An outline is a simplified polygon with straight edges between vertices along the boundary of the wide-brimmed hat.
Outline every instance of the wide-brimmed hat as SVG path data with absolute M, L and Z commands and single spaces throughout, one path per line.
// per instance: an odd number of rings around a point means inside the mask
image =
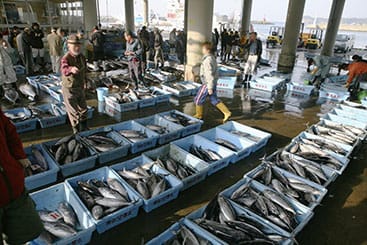
M 67 42 L 69 44 L 81 44 L 81 42 L 79 38 L 74 34 L 73 34 L 69 36 Z

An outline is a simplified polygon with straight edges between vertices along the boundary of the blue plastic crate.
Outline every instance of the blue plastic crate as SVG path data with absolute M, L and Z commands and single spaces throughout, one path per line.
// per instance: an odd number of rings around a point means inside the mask
M 39 150 L 45 159 L 48 165 L 48 170 L 44 172 L 30 176 L 25 178 L 25 185 L 28 190 L 32 190 L 49 184 L 54 183 L 57 181 L 57 174 L 59 170 L 59 168 L 45 151 L 41 146 L 42 145 L 34 145 L 24 149 L 25 152 L 28 158 L 32 163 L 36 161 L 33 156 L 31 158 L 32 149 L 33 147 Z
M 349 112 L 358 114 L 362 116 L 367 117 L 367 108 L 365 109 L 358 108 L 351 106 L 347 104 L 340 104 L 336 106 L 336 108 L 347 111 Z M 349 102 L 347 103 L 354 103 L 350 105 L 353 105 L 355 103 L 353 102 Z M 356 102 L 356 105 L 361 106 L 361 104 L 357 104 Z
M 144 155 L 153 160 L 157 160 L 157 157 L 162 158 L 168 156 L 174 160 L 185 165 L 190 167 L 196 171 L 193 175 L 181 180 L 175 176 L 177 179 L 183 183 L 183 190 L 187 189 L 196 184 L 204 180 L 208 174 L 209 168 L 208 164 L 177 146 L 173 144 L 169 144 L 171 145 L 166 145 L 159 148 L 144 153 Z M 168 170 L 164 169 L 168 173 L 172 174 Z
M 256 144 L 256 143 L 247 139 L 239 137 L 237 137 L 222 129 L 217 127 L 203 132 L 198 134 L 199 135 L 213 142 L 214 142 L 218 139 L 223 139 L 228 141 L 235 145 L 239 150 L 234 152 L 236 156 L 232 158 L 232 163 L 238 162 L 240 160 L 250 155 L 252 151 L 252 149 Z M 232 149 L 227 148 L 230 150 Z
M 26 71 L 25 67 L 21 65 L 14 65 L 13 67 L 15 71 L 16 75 L 25 75 Z
M 110 138 L 119 145 L 119 146 L 114 149 L 107 152 L 99 152 L 91 145 L 90 145 L 85 141 L 84 141 L 89 147 L 93 149 L 93 150 L 98 156 L 98 160 L 99 164 L 104 164 L 108 162 L 111 162 L 120 158 L 127 156 L 130 145 L 128 141 L 123 138 L 116 132 L 106 128 L 99 128 L 92 130 L 86 131 L 79 133 L 79 135 L 82 139 L 96 133 L 103 132 L 109 132 L 106 136 Z
M 157 93 L 158 94 L 154 95 L 156 97 L 156 101 L 157 105 L 159 103 L 169 103 L 171 95 L 172 94 L 166 91 L 156 87 L 152 87 L 151 89 L 153 93 Z
M 287 238 L 291 236 L 287 233 L 281 229 L 277 226 L 269 222 L 263 222 L 263 220 L 260 220 L 253 216 L 252 213 L 235 205 L 232 205 L 234 210 L 235 211 L 237 215 L 242 216 L 249 218 L 253 220 L 253 222 L 259 223 L 263 228 L 264 229 L 263 231 L 268 233 L 269 234 L 277 234 Z M 216 240 L 213 240 L 223 245 L 227 245 L 228 244 L 217 237 L 213 234 L 201 227 L 193 220 L 195 220 L 202 217 L 204 213 L 206 206 L 205 206 L 189 214 L 185 219 L 195 231 L 200 231 L 201 233 L 206 235 L 206 237 L 209 237 Z M 278 244 L 285 245 L 290 245 L 294 243 L 291 239 L 287 239 L 283 242 Z
M 260 140 L 256 142 L 254 141 L 256 144 L 254 148 L 253 146 L 253 152 L 254 152 L 265 146 L 270 138 L 271 138 L 271 134 L 257 129 L 238 123 L 234 121 L 230 121 L 222 125 L 218 126 L 218 128 L 220 128 L 230 132 L 230 131 L 235 130 L 243 132 L 251 135 L 260 138 Z M 252 141 L 254 140 L 249 139 Z M 246 137 L 241 137 L 244 138 Z
M 65 114 L 58 116 L 52 116 L 44 118 L 38 118 L 41 128 L 48 128 L 56 126 L 65 124 L 67 119 L 66 112 L 63 113 Z M 50 104 L 47 104 L 36 107 L 42 111 L 46 112 L 50 112 L 52 113 L 51 107 L 52 105 Z
M 229 164 L 235 156 L 235 152 L 231 151 L 224 147 L 218 145 L 202 137 L 197 135 L 193 135 L 173 142 L 171 143 L 179 147 L 185 151 L 188 152 L 190 151 L 190 147 L 193 145 L 200 147 L 204 149 L 209 149 L 213 151 L 222 156 L 222 159 L 219 160 L 214 162 L 208 163 L 209 167 L 208 175 L 210 175 L 228 166 Z
M 282 149 L 276 152 L 275 152 L 265 159 L 269 162 L 273 162 L 276 160 L 275 157 L 278 153 L 280 151 L 284 151 L 281 153 L 286 155 L 290 158 L 294 159 L 298 161 L 306 162 L 307 164 L 316 166 L 320 166 L 327 179 L 327 181 L 322 185 L 325 187 L 326 187 L 338 177 L 338 173 L 333 169 L 325 165 L 321 165 L 319 164 L 303 158 L 299 156 L 286 152 Z M 281 168 L 280 166 L 276 165 L 277 168 Z M 283 171 L 287 171 L 286 169 L 282 169 Z
M 50 157 L 55 164 L 59 167 L 63 176 L 66 177 L 82 172 L 86 170 L 94 168 L 96 165 L 98 156 L 88 147 L 87 148 L 91 155 L 88 157 L 68 164 L 64 165 L 59 164 L 50 152 L 49 147 L 55 144 L 58 140 L 54 140 L 52 141 L 46 142 L 42 144 L 43 148 Z M 79 141 L 81 140 L 76 136 Z
M 183 116 L 189 119 L 191 121 L 196 123 L 186 126 L 182 126 L 184 127 L 181 137 L 183 137 L 199 132 L 203 123 L 203 121 L 195 118 L 193 117 L 176 110 L 171 110 L 173 111 L 169 111 L 158 114 L 163 117 L 166 115 L 170 115 L 171 113 L 175 113 L 179 115 Z
M 107 105 L 111 107 L 119 112 L 124 112 L 136 110 L 138 109 L 139 101 L 136 101 L 127 103 L 123 103 L 121 104 L 116 101 L 115 100 L 110 98 L 109 96 L 105 96 L 105 101 L 106 105 Z
M 14 123 L 15 127 L 16 127 L 17 133 L 22 133 L 32 131 L 36 129 L 37 127 L 38 119 L 36 118 L 31 118 L 23 121 Z M 30 116 L 31 117 L 31 112 L 26 108 L 15 108 L 17 109 L 13 109 L 5 111 L 4 113 L 16 114 L 20 112 L 26 113 L 25 114 L 26 116 Z
M 48 93 L 49 93 L 51 97 L 60 102 L 63 102 L 64 101 L 63 94 L 61 92 L 61 86 L 55 86 L 57 87 L 52 87 L 48 89 Z
M 224 243 L 219 242 L 216 237 L 213 236 L 209 233 L 198 229 L 189 221 L 185 219 L 181 219 L 181 220 L 175 223 L 170 227 L 162 233 L 145 244 L 148 245 L 158 245 L 167 244 L 174 236 L 180 229 L 182 225 L 186 226 L 189 230 L 195 234 L 195 236 L 200 237 L 205 240 L 206 240 L 212 245 L 221 245 Z
M 77 234 L 67 238 L 57 240 L 54 244 L 60 245 L 73 244 L 86 244 L 90 243 L 92 235 L 95 229 L 95 226 L 87 212 L 85 212 L 78 199 L 75 193 L 64 183 L 61 183 L 45 189 L 35 192 L 30 195 L 35 203 L 37 210 L 48 210 L 52 211 L 57 209 L 60 202 L 65 202 L 69 203 L 74 210 L 77 216 L 79 223 L 78 232 Z M 47 244 L 40 239 L 35 239 L 30 243 L 36 245 L 43 245 Z
M 182 183 L 173 176 L 169 174 L 162 169 L 155 165 L 150 169 L 155 173 L 165 175 L 164 177 L 169 184 L 170 188 L 156 196 L 147 200 L 142 197 L 133 187 L 130 187 L 133 192 L 143 200 L 143 208 L 145 212 L 149 212 L 177 198 L 180 191 L 182 187 Z M 143 155 L 130 160 L 125 162 L 113 165 L 110 167 L 115 171 L 120 171 L 124 169 L 129 170 L 136 168 L 137 166 L 141 166 L 147 164 L 151 164 L 152 160 L 147 157 Z
M 296 228 L 290 232 L 286 231 L 274 224 L 268 220 L 255 213 L 247 208 L 240 205 L 231 200 L 230 201 L 235 208 L 243 209 L 243 210 L 248 212 L 251 216 L 259 220 L 261 223 L 270 224 L 277 227 L 282 230 L 288 237 L 295 237 L 304 227 L 311 219 L 313 215 L 312 210 L 288 197 L 280 194 L 283 198 L 287 200 L 290 205 L 296 210 L 296 214 L 295 218 L 298 224 Z M 256 190 L 260 191 L 267 190 L 265 189 L 272 190 L 265 186 L 260 184 L 259 182 L 255 181 L 248 177 L 244 177 L 244 178 L 222 192 L 219 194 L 229 198 L 230 198 L 231 194 L 241 186 L 244 184 L 250 184 L 250 186 Z
M 358 121 L 350 119 L 343 117 L 330 113 L 324 115 L 319 119 L 323 120 L 323 119 L 338 123 L 343 125 L 347 125 L 359 128 L 365 130 L 367 129 L 367 123 L 365 123 Z
M 307 207 L 313 210 L 315 207 L 319 205 L 326 194 L 327 193 L 327 189 L 325 187 L 318 184 L 307 179 L 300 177 L 282 169 L 277 167 L 278 166 L 273 165 L 273 168 L 280 172 L 283 176 L 287 178 L 290 177 L 299 181 L 299 183 L 307 184 L 316 189 L 320 192 L 320 195 L 316 195 L 315 198 L 316 198 L 315 202 L 311 203 Z M 253 177 L 263 170 L 265 166 L 261 163 L 259 166 L 244 175 L 245 176 L 255 180 Z M 300 203 L 297 199 L 293 198 L 290 198 L 302 205 L 307 205 Z M 271 186 L 266 186 L 267 187 L 268 187 L 276 192 L 278 192 Z M 260 184 L 264 186 L 265 186 L 265 185 L 256 180 Z
M 138 107 L 141 108 L 151 107 L 155 105 L 156 103 L 156 97 L 153 96 L 152 98 L 143 99 L 138 101 Z
M 86 107 L 88 108 L 87 115 L 87 119 L 92 119 L 93 118 L 93 114 L 95 110 L 94 107 L 88 106 Z
M 177 139 L 181 136 L 184 129 L 181 125 L 178 125 L 169 121 L 158 115 L 155 115 L 147 117 L 144 118 L 133 120 L 145 127 L 148 125 L 157 125 L 165 127 L 169 132 L 164 134 L 159 134 L 159 138 L 158 143 L 162 145 Z
M 93 222 L 95 223 L 97 232 L 101 234 L 102 233 L 128 220 L 137 216 L 140 206 L 142 206 L 142 201 L 140 197 L 134 192 L 124 180 L 108 167 L 104 167 L 82 175 L 67 179 L 66 181 L 67 185 L 75 191 L 78 181 L 87 181 L 91 179 L 97 179 L 105 182 L 108 178 L 112 178 L 117 180 L 127 191 L 130 199 L 133 203 L 126 207 L 119 209 L 112 213 L 104 217 L 99 220 L 95 220 L 90 212 L 80 199 L 78 198 L 79 202 L 82 206 L 85 212 L 91 217 Z
M 146 128 L 138 123 L 134 121 L 128 121 L 117 124 L 111 126 L 112 129 L 118 132 L 122 130 L 135 130 L 143 132 L 145 132 L 147 136 L 148 137 L 140 141 L 133 143 L 121 135 L 121 137 L 125 139 L 129 142 L 131 146 L 130 150 L 133 154 L 155 147 L 157 143 L 159 136 L 158 134 Z
M 30 85 L 34 87 L 37 91 L 40 89 L 38 81 L 38 76 L 30 76 L 25 78 L 27 79 L 27 80 Z

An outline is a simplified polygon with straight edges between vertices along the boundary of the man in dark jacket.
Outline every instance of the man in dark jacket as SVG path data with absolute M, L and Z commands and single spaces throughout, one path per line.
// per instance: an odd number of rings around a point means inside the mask
M 134 37 L 132 32 L 130 31 L 126 31 L 125 34 L 126 43 L 126 47 L 125 56 L 127 56 L 128 60 L 129 71 L 131 80 L 134 82 L 136 90 L 138 88 L 139 82 L 143 82 L 142 71 L 142 67 L 141 63 L 142 61 L 143 47 L 141 43 L 138 39 Z M 129 88 L 129 85 L 126 87 Z
M 9 43 L 12 48 L 17 49 L 17 45 L 16 38 L 17 36 L 20 32 L 18 27 L 16 26 L 14 26 L 11 31 L 9 35 L 8 40 Z
M 86 61 L 85 57 L 81 52 L 81 43 L 79 38 L 75 35 L 70 35 L 68 39 L 68 52 L 64 56 L 61 61 L 62 87 L 62 91 L 66 108 L 72 128 L 74 133 L 77 133 L 81 131 L 88 130 L 87 123 L 87 106 L 84 88 L 85 87 L 86 73 Z
M 245 44 L 244 47 L 248 57 L 245 65 L 244 72 L 245 77 L 244 78 L 244 82 L 250 81 L 252 78 L 256 69 L 257 65 L 260 61 L 262 52 L 262 42 L 257 37 L 257 33 L 253 31 L 250 35 L 250 37 Z
M 43 41 L 44 35 L 43 31 L 40 28 L 39 24 L 38 23 L 34 23 L 32 24 L 31 37 L 31 42 L 33 58 L 34 64 L 37 64 L 37 57 L 39 56 L 41 60 L 41 65 L 44 65 L 44 54 L 45 54 Z
M 92 32 L 91 39 L 92 40 L 90 40 L 93 45 L 94 61 L 102 60 L 104 57 L 104 49 L 103 45 L 104 41 L 104 36 L 101 30 L 100 31 L 98 26 L 95 26 Z
M 16 131 L 15 127 L 9 119 L 0 111 L 0 194 L 0 244 L 3 244 L 2 234 L 6 235 L 6 242 L 9 244 L 24 244 L 38 237 L 43 230 L 43 226 L 41 222 L 32 200 L 25 189 L 24 180 L 24 170 L 30 168 L 30 163 L 23 149 L 22 143 Z
M 19 35 L 22 35 L 21 41 L 24 63 L 26 69 L 26 73 L 27 75 L 31 75 L 33 74 L 33 70 L 32 53 L 31 34 L 31 33 L 30 29 L 26 27 L 25 29 L 24 27 L 24 32 L 21 34 Z

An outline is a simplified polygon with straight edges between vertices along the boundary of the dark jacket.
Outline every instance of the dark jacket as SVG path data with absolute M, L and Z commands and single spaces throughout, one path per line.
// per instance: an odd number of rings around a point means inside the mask
M 93 45 L 94 51 L 103 51 L 104 36 L 102 32 L 99 30 L 97 31 L 96 31 L 92 34 L 91 39 L 92 40 L 90 40 Z
M 45 48 L 44 47 L 43 41 L 44 33 L 39 29 L 32 29 L 30 37 L 31 44 L 32 48 L 39 49 Z
M 162 48 L 163 43 L 163 39 L 160 33 L 156 33 L 154 37 L 154 48 Z
M 135 55 L 131 56 L 128 56 L 128 60 L 130 61 L 135 60 L 141 61 L 142 59 L 143 48 L 139 39 L 135 38 L 132 43 L 126 42 L 126 51 L 129 51 L 134 52 Z
M 23 32 L 22 37 L 22 49 L 24 53 L 27 53 L 32 51 L 31 38 L 31 34 L 27 34 L 26 32 Z
M 64 55 L 61 61 L 62 84 L 63 87 L 68 88 L 79 88 L 83 89 L 84 87 L 86 76 L 86 60 L 84 56 L 85 55 L 79 54 L 78 56 L 74 56 L 68 52 L 68 53 Z M 71 67 L 72 67 L 75 66 L 79 69 L 79 73 L 77 74 L 72 74 L 71 71 Z
M 22 143 L 16 131 L 16 129 L 12 122 L 5 116 L 0 109 L 0 145 L 1 143 L 0 152 L 0 208 L 5 206 L 15 199 L 21 196 L 24 191 L 24 170 L 22 166 L 18 161 L 26 158 Z
M 261 40 L 257 39 L 256 38 L 257 46 L 257 50 L 256 54 L 259 58 L 259 61 L 262 54 L 262 44 Z M 251 44 L 250 39 L 248 39 L 245 44 L 244 47 L 244 48 L 247 52 L 248 53 L 249 53 L 250 47 L 252 43 Z

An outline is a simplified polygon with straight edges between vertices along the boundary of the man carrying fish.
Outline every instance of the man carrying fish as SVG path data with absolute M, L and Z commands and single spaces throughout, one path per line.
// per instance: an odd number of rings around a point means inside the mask
M 86 73 L 86 60 L 83 54 L 81 54 L 81 43 L 79 39 L 76 35 L 70 35 L 68 39 L 68 52 L 64 56 L 61 61 L 62 85 L 62 91 L 68 116 L 74 133 L 77 133 L 88 129 L 87 124 L 87 107 L 84 88 L 85 87 Z
M 218 78 L 216 57 L 212 54 L 212 44 L 209 42 L 204 42 L 202 46 L 202 51 L 203 55 L 202 62 L 200 69 L 200 76 L 202 84 L 194 100 L 196 107 L 196 114 L 193 116 L 201 120 L 203 116 L 203 105 L 207 97 L 209 96 L 211 103 L 219 109 L 224 115 L 223 124 L 230 118 L 231 114 L 226 105 L 217 98 L 216 87 Z
M 5 234 L 7 244 L 23 244 L 38 237 L 43 230 L 43 226 L 41 222 L 32 200 L 25 189 L 24 182 L 24 172 L 30 167 L 30 163 L 23 149 L 23 146 L 17 133 L 15 127 L 7 117 L 0 111 L 0 192 L 0 236 Z M 0 245 L 3 245 L 3 239 L 0 237 Z

